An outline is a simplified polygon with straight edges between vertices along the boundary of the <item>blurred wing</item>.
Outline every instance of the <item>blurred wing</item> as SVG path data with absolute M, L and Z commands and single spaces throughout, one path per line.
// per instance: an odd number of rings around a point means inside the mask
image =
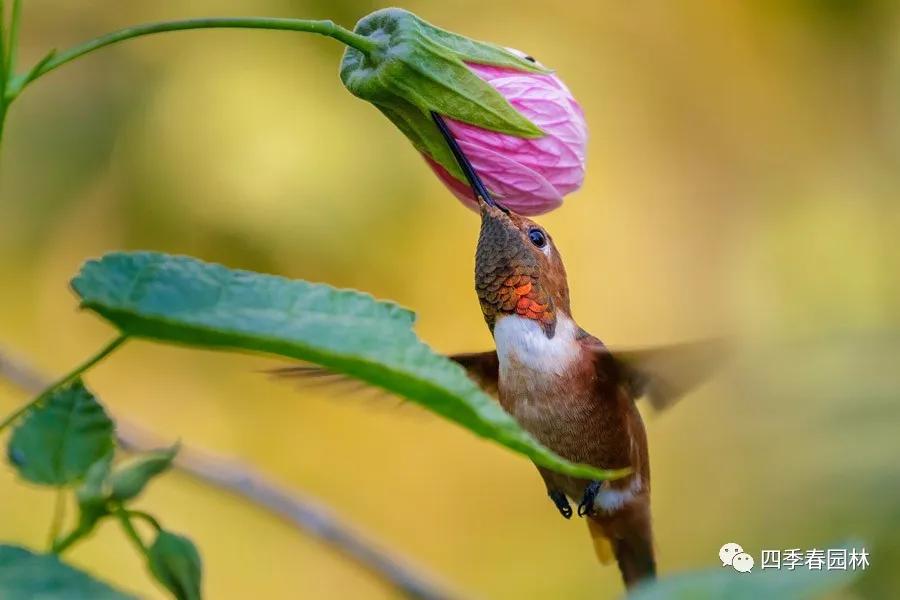
M 467 372 L 470 378 L 477 384 L 488 394 L 496 398 L 498 397 L 499 363 L 496 351 L 490 351 L 486 352 L 458 354 L 447 357 L 461 365 Z
M 345 386 L 351 386 L 356 389 L 372 389 L 368 384 L 339 373 L 336 373 L 315 365 L 297 365 L 268 371 L 273 375 L 279 378 L 289 379 L 313 385 L 321 384 L 329 387 L 340 388 L 344 391 L 348 391 Z M 499 367 L 497 355 L 495 351 L 459 354 L 447 357 L 461 365 L 467 372 L 470 378 L 492 397 L 497 397 Z
M 621 368 L 636 398 L 646 396 L 652 407 L 659 411 L 670 407 L 683 396 L 712 376 L 726 361 L 732 353 L 732 346 L 724 340 L 705 340 L 659 347 L 611 352 L 617 363 Z

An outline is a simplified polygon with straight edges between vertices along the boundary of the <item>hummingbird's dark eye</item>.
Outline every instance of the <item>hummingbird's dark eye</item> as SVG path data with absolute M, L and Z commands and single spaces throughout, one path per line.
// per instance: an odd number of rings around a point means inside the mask
M 533 57 L 529 55 L 528 55 L 523 58 L 526 60 L 533 63 L 536 63 L 536 59 Z
M 539 229 L 534 228 L 528 231 L 529 238 L 533 245 L 539 248 L 543 248 L 546 244 L 547 240 L 545 234 Z

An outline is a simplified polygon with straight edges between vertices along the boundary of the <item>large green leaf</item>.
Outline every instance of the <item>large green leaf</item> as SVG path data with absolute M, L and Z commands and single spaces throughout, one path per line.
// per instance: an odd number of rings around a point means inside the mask
M 231 269 L 190 258 L 143 252 L 110 254 L 86 263 L 71 284 L 85 307 L 105 317 L 127 335 L 196 346 L 266 352 L 315 363 L 371 383 L 412 400 L 470 430 L 525 455 L 545 467 L 576 476 L 604 480 L 621 474 L 568 463 L 536 441 L 471 381 L 459 365 L 431 351 L 413 332 L 414 314 L 392 303 L 377 301 L 367 294 L 273 276 Z
M 740 573 L 728 567 L 717 567 L 710 569 L 688 572 L 660 579 L 652 583 L 640 586 L 627 596 L 627 600 L 717 600 L 721 599 L 736 600 L 757 600 L 761 598 L 799 600 L 820 598 L 824 595 L 848 584 L 857 573 L 851 571 L 829 570 L 810 570 L 804 567 L 793 570 L 760 570 L 756 567 L 749 573 Z
M 66 485 L 82 478 L 92 464 L 111 452 L 114 444 L 113 433 L 113 424 L 102 407 L 79 380 L 53 392 L 42 404 L 30 410 L 12 435 L 8 448 L 8 456 L 23 478 L 35 483 L 49 485 Z
M 0 545 L 0 598 L 15 600 L 128 600 L 136 597 L 122 593 L 59 561 L 58 557 L 54 555 L 35 554 L 21 547 Z

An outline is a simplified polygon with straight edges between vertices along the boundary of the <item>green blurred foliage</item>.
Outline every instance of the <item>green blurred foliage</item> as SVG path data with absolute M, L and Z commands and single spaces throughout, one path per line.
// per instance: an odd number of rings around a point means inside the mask
M 112 453 L 114 445 L 113 431 L 114 425 L 101 406 L 79 379 L 56 390 L 40 404 L 31 410 L 20 420 L 11 434 L 7 451 L 8 460 L 23 479 L 40 485 L 61 487 L 75 483 L 83 479 L 93 464 Z
M 873 567 L 852 592 L 873 599 L 896 593 L 900 495 L 897 436 L 900 344 L 900 204 L 900 5 L 885 1 L 651 2 L 631 4 L 575 1 L 558 10 L 539 2 L 409 2 L 402 5 L 441 27 L 528 51 L 561 74 L 584 106 L 592 133 L 587 184 L 558 211 L 543 218 L 567 261 L 576 318 L 610 345 L 635 346 L 736 331 L 756 338 L 757 358 L 736 380 L 723 379 L 686 399 L 669 413 L 649 420 L 658 551 L 662 573 L 715 565 L 719 546 L 733 540 L 750 549 L 820 547 L 851 536 L 869 542 Z M 43 78 L 11 110 L 0 166 L 0 342 L 32 357 L 46 372 L 63 373 L 109 339 L 109 326 L 77 310 L 65 284 L 83 260 L 116 249 L 153 249 L 372 292 L 417 310 L 419 334 L 438 351 L 480 350 L 491 344 L 471 286 L 477 218 L 443 190 L 403 137 L 376 110 L 346 93 L 336 76 L 342 48 L 330 40 L 282 32 L 185 32 L 110 48 Z M 157 431 L 253 462 L 283 482 L 321 498 L 377 537 L 464 588 L 488 598 L 614 596 L 621 588 L 615 569 L 596 566 L 583 524 L 563 522 L 545 497 L 540 479 L 528 463 L 436 418 L 372 401 L 334 401 L 326 391 L 291 389 L 258 374 L 278 361 L 190 351 L 136 343 L 91 374 L 90 382 L 115 416 L 132 418 Z M 311 597 L 389 597 L 367 574 L 253 507 L 175 474 L 160 481 L 138 500 L 195 541 L 204 557 L 205 589 L 210 598 L 289 597 L 300 588 Z M 334 18 L 346 26 L 380 5 L 355 1 L 201 0 L 192 3 L 28 0 L 22 54 L 28 61 L 101 32 L 139 22 L 202 15 L 260 15 Z M 72 550 L 71 560 L 121 588 L 160 598 L 115 526 L 102 524 L 94 538 Z M 21 486 L 8 466 L 0 480 L 5 506 L 0 538 L 36 548 L 44 543 L 53 494 Z M 0 387 L 0 403 L 9 411 L 24 399 L 9 387 Z
M 0 593 L 6 598 L 48 598 L 52 597 L 89 598 L 93 600 L 133 600 L 134 597 L 112 589 L 103 583 L 95 580 L 88 575 L 61 562 L 58 556 L 50 554 L 34 554 L 26 549 L 14 546 L 2 545 L 0 549 Z

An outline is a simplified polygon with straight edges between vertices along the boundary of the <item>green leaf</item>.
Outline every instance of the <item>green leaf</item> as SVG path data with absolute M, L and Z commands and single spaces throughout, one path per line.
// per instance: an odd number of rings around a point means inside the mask
M 8 445 L 8 456 L 23 478 L 34 483 L 57 486 L 69 484 L 83 477 L 91 465 L 112 451 L 114 445 L 113 432 L 114 426 L 102 407 L 79 379 L 78 380 L 55 391 L 41 404 L 30 410 L 14 432 Z
M 314 363 L 357 378 L 403 396 L 481 435 L 527 456 L 539 465 L 570 475 L 592 479 L 607 479 L 625 474 L 569 463 L 538 443 L 473 382 L 459 365 L 435 353 L 417 338 L 412 329 L 414 315 L 392 303 L 377 301 L 367 294 L 278 277 L 230 269 L 191 258 L 152 253 L 114 253 L 86 263 L 72 285 L 85 307 L 100 314 L 129 336 L 202 347 L 265 352 Z
M 187 538 L 164 530 L 160 530 L 155 541 L 148 550 L 149 567 L 154 577 L 163 585 L 179 600 L 200 600 L 202 583 L 202 560 L 194 544 Z
M 82 572 L 63 563 L 54 555 L 35 554 L 21 547 L 0 545 L 0 598 L 6 599 L 53 600 L 128 600 L 136 597 L 118 591 Z
M 762 598 L 801 600 L 817 598 L 847 585 L 857 574 L 853 571 L 796 569 L 792 571 L 768 569 L 764 571 L 755 568 L 749 573 L 740 573 L 728 567 L 717 567 L 710 569 L 689 572 L 663 578 L 648 584 L 641 585 L 627 596 L 627 600 L 718 600 L 724 598 L 731 600 L 755 600 Z
M 160 474 L 169 468 L 179 449 L 179 443 L 171 447 L 144 453 L 124 462 L 115 469 L 109 479 L 112 497 L 116 500 L 124 502 L 134 498 L 140 494 L 151 479 Z

